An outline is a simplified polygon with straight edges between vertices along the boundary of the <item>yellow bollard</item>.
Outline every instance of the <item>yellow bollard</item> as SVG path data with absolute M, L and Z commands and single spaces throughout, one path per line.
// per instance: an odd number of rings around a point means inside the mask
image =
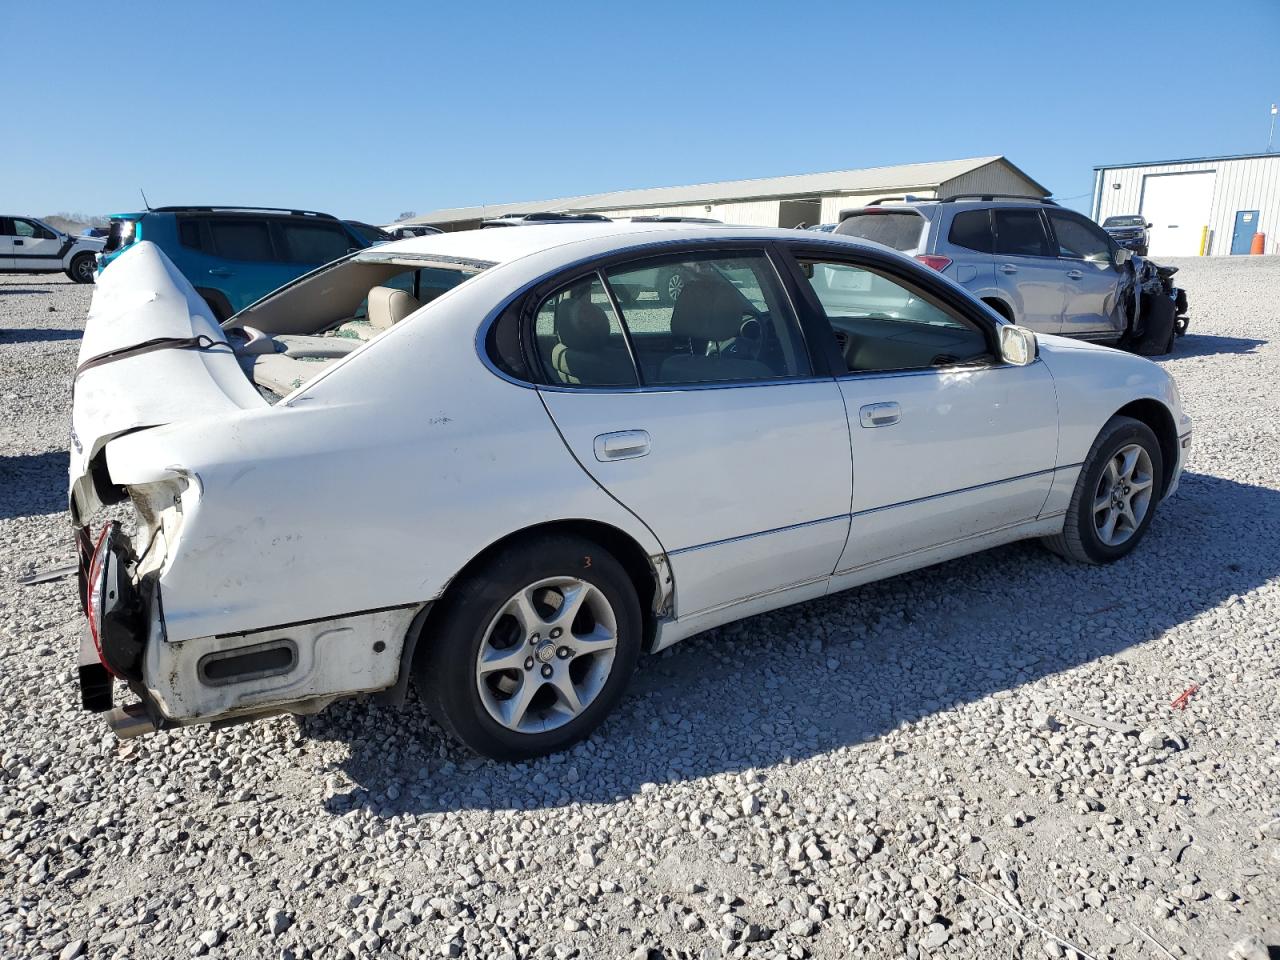
M 1206 225 L 1202 227 L 1202 234 L 1200 244 L 1199 253 L 1200 257 L 1205 255 L 1209 231 L 1209 227 Z

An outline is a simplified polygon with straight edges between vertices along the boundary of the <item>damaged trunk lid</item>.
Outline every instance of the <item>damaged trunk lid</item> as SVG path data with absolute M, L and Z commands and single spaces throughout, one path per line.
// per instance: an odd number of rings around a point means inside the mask
M 159 248 L 146 241 L 134 244 L 111 263 L 98 278 L 84 332 L 73 387 L 70 483 L 73 518 L 80 521 L 104 502 L 93 481 L 101 452 L 111 439 L 138 430 L 199 417 L 215 416 L 268 405 L 244 372 L 207 304 Z

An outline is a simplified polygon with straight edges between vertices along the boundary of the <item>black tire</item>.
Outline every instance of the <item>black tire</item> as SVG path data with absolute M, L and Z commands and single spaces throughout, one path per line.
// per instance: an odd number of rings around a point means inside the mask
M 86 252 L 76 255 L 69 264 L 66 274 L 71 280 L 77 283 L 93 283 L 95 278 L 96 264 L 96 258 L 94 254 Z
M 1163 488 L 1164 468 L 1160 445 L 1154 433 L 1146 424 L 1129 417 L 1115 416 L 1104 425 L 1083 465 L 1066 514 L 1063 533 L 1042 539 L 1045 545 L 1052 551 L 1067 559 L 1082 563 L 1099 564 L 1112 562 L 1130 553 L 1144 537 L 1155 515 Z M 1138 526 L 1123 543 L 1114 546 L 1103 542 L 1095 525 L 1093 505 L 1109 462 L 1121 449 L 1136 443 L 1146 451 L 1152 467 L 1150 502 Z
M 445 730 L 474 752 L 493 759 L 515 761 L 560 751 L 588 736 L 601 723 L 622 696 L 639 657 L 643 625 L 639 602 L 633 584 L 621 564 L 597 543 L 571 536 L 552 534 L 528 538 L 507 549 L 452 585 L 428 625 L 429 634 L 422 636 L 414 666 L 415 684 L 430 713 Z M 614 659 L 600 690 L 575 717 L 547 732 L 520 732 L 503 725 L 491 715 L 479 692 L 477 661 L 489 627 L 522 588 L 548 578 L 564 576 L 581 580 L 598 589 L 610 606 L 617 623 Z M 528 658 L 540 670 L 536 657 Z
M 1143 356 L 1162 356 L 1171 352 L 1176 335 L 1175 303 L 1169 297 L 1155 294 L 1144 294 L 1141 299 L 1142 315 L 1145 321 L 1145 327 L 1142 334 L 1133 345 L 1133 351 Z

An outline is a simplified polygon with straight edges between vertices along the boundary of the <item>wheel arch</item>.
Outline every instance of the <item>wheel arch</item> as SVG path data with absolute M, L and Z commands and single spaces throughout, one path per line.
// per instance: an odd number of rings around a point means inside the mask
M 196 287 L 196 291 L 206 302 L 214 313 L 214 319 L 220 324 L 231 317 L 235 312 L 231 305 L 229 300 L 223 292 L 214 288 Z
M 408 629 L 405 639 L 399 683 L 378 695 L 382 702 L 398 705 L 404 701 L 412 665 L 416 660 L 420 643 L 431 634 L 433 624 L 444 613 L 452 586 L 496 555 L 537 537 L 558 534 L 580 537 L 597 544 L 611 553 L 621 564 L 636 590 L 640 603 L 643 625 L 642 650 L 650 652 L 656 639 L 658 622 L 663 611 L 669 606 L 672 586 L 666 555 L 650 556 L 630 534 L 608 523 L 585 519 L 564 519 L 532 525 L 511 533 L 488 545 L 469 560 L 450 580 L 436 600 L 424 606 Z
M 1161 493 L 1162 497 L 1168 489 L 1178 457 L 1178 441 L 1177 428 L 1172 413 L 1164 403 L 1153 398 L 1142 398 L 1131 402 L 1116 411 L 1113 416 L 1126 416 L 1143 423 L 1151 429 L 1156 436 L 1159 444 L 1164 465 Z
M 1014 312 L 1012 308 L 1006 301 L 1001 298 L 993 296 L 983 296 L 981 301 L 1010 323 L 1015 322 Z

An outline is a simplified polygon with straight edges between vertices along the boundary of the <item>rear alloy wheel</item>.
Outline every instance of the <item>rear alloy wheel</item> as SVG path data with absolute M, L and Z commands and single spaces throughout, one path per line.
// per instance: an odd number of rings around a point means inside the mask
M 89 253 L 81 253 L 73 258 L 67 270 L 68 277 L 77 283 L 93 283 L 96 265 L 95 255 Z
M 1117 560 L 1131 551 L 1146 533 L 1158 504 L 1164 473 L 1161 451 L 1155 435 L 1144 423 L 1127 417 L 1114 417 L 1102 430 L 1081 470 L 1066 516 L 1063 533 L 1044 540 L 1050 549 L 1069 559 L 1096 564 Z
M 588 582 L 574 577 L 556 576 L 522 587 L 508 600 L 485 632 L 476 660 L 476 684 L 480 699 L 491 719 L 517 734 L 541 733 L 559 728 L 577 718 L 599 696 L 610 674 L 617 652 L 617 617 L 603 592 Z
M 494 559 L 451 589 L 437 620 L 433 615 L 414 673 L 419 690 L 436 720 L 473 751 L 495 759 L 519 760 L 560 750 L 585 737 L 600 723 L 620 697 L 638 658 L 642 625 L 636 592 L 621 565 L 598 545 L 572 537 L 552 535 L 532 539 Z
M 682 271 L 670 268 L 660 271 L 656 279 L 656 286 L 660 301 L 669 305 L 674 304 L 683 291 L 686 281 L 686 277 Z

